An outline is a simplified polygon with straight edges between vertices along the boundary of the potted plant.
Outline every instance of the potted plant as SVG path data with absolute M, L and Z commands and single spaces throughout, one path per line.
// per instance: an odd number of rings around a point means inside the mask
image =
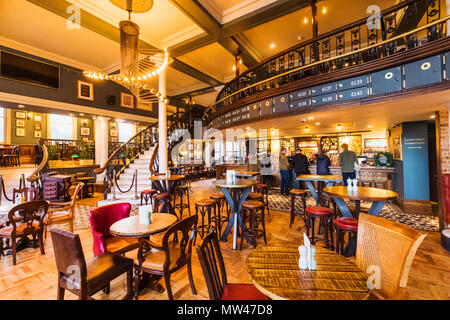
M 393 167 L 394 165 L 394 161 L 392 153 L 386 152 L 380 152 L 374 155 L 374 162 L 376 167 Z
M 57 145 L 49 145 L 48 147 L 47 145 L 48 157 L 48 163 L 50 167 L 52 167 L 56 166 L 59 158 L 58 153 L 59 153 L 59 149 Z
M 80 155 L 79 158 L 79 164 L 82 166 L 94 165 L 94 153 L 92 149 L 94 149 L 89 145 L 84 145 L 81 149 Z

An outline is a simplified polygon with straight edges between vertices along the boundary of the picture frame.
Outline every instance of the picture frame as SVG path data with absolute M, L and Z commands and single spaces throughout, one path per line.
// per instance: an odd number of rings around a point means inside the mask
M 16 120 L 16 127 L 25 127 L 25 120 Z
M 34 137 L 37 138 L 41 138 L 42 136 L 42 132 L 40 131 L 35 131 L 34 133 Z
M 134 108 L 134 96 L 130 94 L 127 94 L 122 92 L 121 95 L 121 107 Z
M 16 111 L 15 116 L 16 114 L 16 118 L 21 119 L 26 119 L 26 112 L 18 111 Z
M 118 137 L 118 130 L 116 129 L 111 129 L 110 132 L 110 136 L 113 137 Z
M 16 136 L 19 137 L 24 137 L 25 135 L 25 128 L 16 128 Z
M 399 136 L 393 138 L 393 156 L 394 160 L 401 160 L 401 140 Z
M 35 122 L 34 124 L 34 128 L 36 131 L 40 131 L 42 130 L 42 126 L 40 122 Z
M 82 140 L 84 142 L 89 142 L 89 139 L 87 137 L 83 137 Z
M 42 116 L 38 115 L 35 115 L 34 117 L 34 121 L 37 122 L 42 122 Z
M 81 136 L 90 136 L 90 128 L 88 127 L 81 127 L 80 132 Z
M 117 137 L 111 137 L 110 140 L 110 142 L 117 142 Z
M 78 98 L 81 99 L 85 100 L 94 101 L 94 88 L 92 83 L 82 81 L 78 80 L 77 84 Z

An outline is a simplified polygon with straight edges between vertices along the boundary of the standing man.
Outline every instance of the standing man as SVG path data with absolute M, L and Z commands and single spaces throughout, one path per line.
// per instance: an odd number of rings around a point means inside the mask
M 264 154 L 260 162 L 261 173 L 263 181 L 262 183 L 267 185 L 269 190 L 271 189 L 272 183 L 273 175 L 271 159 L 271 152 L 269 149 L 265 155 Z
M 279 164 L 281 179 L 281 189 L 280 191 L 281 195 L 285 195 L 288 196 L 289 194 L 289 186 L 290 170 L 290 166 L 289 161 L 286 155 L 287 150 L 285 148 L 281 148 L 281 153 L 279 159 Z
M 317 156 L 317 174 L 320 175 L 331 175 L 330 168 L 329 168 L 331 165 L 331 161 L 329 157 L 327 156 L 327 152 L 323 149 L 322 148 Z M 321 194 L 325 184 L 325 182 L 319 180 L 318 185 L 318 192 L 319 196 Z
M 301 153 L 301 149 L 296 149 L 296 153 L 293 158 L 293 163 L 295 175 L 295 180 L 299 175 L 304 174 L 308 174 L 309 172 L 309 163 L 307 157 L 303 154 Z M 301 189 L 305 189 L 305 186 L 304 181 L 298 181 L 300 190 Z
M 342 144 L 341 147 L 343 151 L 343 152 L 339 154 L 339 161 L 341 168 L 343 178 L 344 182 L 344 186 L 347 186 L 347 180 L 348 178 L 352 179 L 356 179 L 355 164 L 356 162 L 357 164 L 357 157 L 355 153 L 351 151 L 348 150 L 348 144 Z

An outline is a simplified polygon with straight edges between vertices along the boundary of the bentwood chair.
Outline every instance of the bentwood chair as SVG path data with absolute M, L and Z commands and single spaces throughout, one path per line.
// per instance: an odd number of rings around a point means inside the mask
M 380 299 L 403 299 L 407 298 L 406 287 L 411 266 L 416 252 L 426 235 L 412 228 L 399 223 L 382 218 L 360 212 L 359 219 L 357 240 L 356 263 L 363 271 L 373 273 L 374 277 L 372 284 L 375 286 L 371 291 L 371 296 Z
M 75 209 L 77 197 L 81 191 L 84 185 L 83 183 L 79 183 L 76 187 L 74 193 L 70 202 L 60 203 L 49 203 L 49 208 L 47 217 L 45 223 L 45 240 L 47 237 L 47 230 L 49 226 L 57 224 L 61 224 L 68 223 L 71 232 L 74 232 L 74 219 Z
M 59 229 L 54 228 L 50 229 L 55 259 L 58 272 L 58 291 L 57 296 L 58 300 L 64 300 L 65 291 L 66 289 L 75 294 L 82 300 L 93 299 L 92 295 L 107 287 L 111 281 L 125 273 L 127 274 L 127 293 L 124 299 L 131 299 L 133 295 L 133 260 L 127 258 L 110 252 L 106 252 L 86 262 L 79 235 Z
M 227 276 L 224 261 L 216 234 L 212 232 L 205 237 L 201 245 L 196 247 L 196 249 L 201 267 L 204 275 L 208 290 L 210 300 L 269 300 L 269 298 L 263 294 L 251 284 L 232 284 L 227 282 Z
M 137 262 L 135 259 L 135 298 L 138 299 L 138 289 L 140 285 L 141 274 L 144 273 L 155 275 L 164 276 L 167 292 L 169 300 L 173 300 L 173 296 L 171 286 L 171 274 L 179 270 L 186 265 L 190 284 L 193 295 L 197 295 L 193 279 L 191 262 L 192 246 L 195 236 L 198 218 L 197 214 L 173 224 L 164 234 L 161 246 L 149 240 L 142 238 L 139 239 L 139 248 L 137 254 Z M 178 234 L 179 241 L 169 240 L 170 236 L 174 236 L 181 232 L 181 238 Z
M 31 187 L 23 187 L 25 188 L 17 189 L 13 188 L 13 202 L 15 205 L 16 196 L 19 195 L 23 196 L 24 198 L 24 202 L 33 201 L 37 199 L 37 192 L 35 188 Z
M 9 211 L 8 216 L 8 220 L 5 228 L 0 229 L 0 252 L 3 252 L 3 239 L 11 240 L 11 245 L 13 260 L 13 265 L 16 265 L 16 252 L 17 240 L 24 239 L 30 235 L 33 237 L 33 241 L 36 242 L 36 238 L 38 239 L 40 251 L 43 256 L 45 254 L 43 240 L 44 220 L 47 214 L 48 208 L 48 203 L 45 201 L 30 201 L 16 206 Z

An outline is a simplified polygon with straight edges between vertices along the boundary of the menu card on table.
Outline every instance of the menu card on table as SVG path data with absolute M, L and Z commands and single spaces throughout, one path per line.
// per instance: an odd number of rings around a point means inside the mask
M 152 211 L 153 207 L 154 206 L 150 205 L 139 206 L 139 224 L 141 224 L 148 225 L 153 223 L 153 213 Z
M 299 261 L 299 268 L 301 269 L 316 270 L 316 262 L 314 258 L 315 254 L 315 248 L 312 246 L 310 241 L 307 235 L 304 232 L 304 245 L 300 246 L 299 247 L 300 258 Z

